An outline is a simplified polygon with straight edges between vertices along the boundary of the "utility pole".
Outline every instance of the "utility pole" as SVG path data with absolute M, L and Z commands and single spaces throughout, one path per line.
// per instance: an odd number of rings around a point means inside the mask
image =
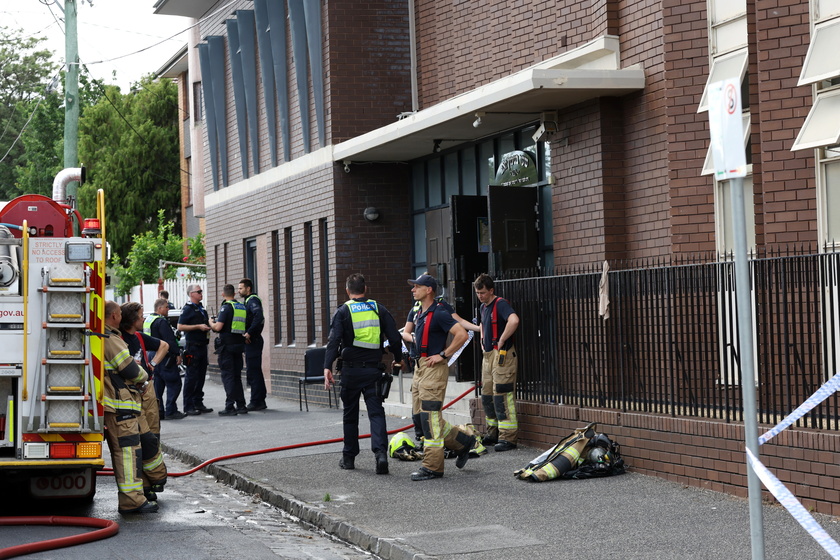
M 77 26 L 77 0 L 65 0 L 64 8 L 65 24 L 65 59 L 66 69 L 64 89 L 65 100 L 64 153 L 64 168 L 75 168 L 79 166 L 78 157 L 78 141 L 79 105 L 78 87 L 79 77 L 79 64 Z M 75 200 L 78 186 L 78 182 L 72 182 L 67 185 L 66 194 L 68 200 Z

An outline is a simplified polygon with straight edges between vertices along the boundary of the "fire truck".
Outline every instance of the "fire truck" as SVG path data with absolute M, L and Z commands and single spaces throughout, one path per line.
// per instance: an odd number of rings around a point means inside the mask
M 104 430 L 102 396 L 105 271 L 108 250 L 105 239 L 104 194 L 97 192 L 96 217 L 84 221 L 76 210 L 64 202 L 67 184 L 84 179 L 83 168 L 64 169 L 54 178 L 52 198 L 40 195 L 23 195 L 9 202 L 0 212 L 0 485 L 25 490 L 34 498 L 92 498 L 95 491 L 95 471 L 104 467 L 103 450 Z

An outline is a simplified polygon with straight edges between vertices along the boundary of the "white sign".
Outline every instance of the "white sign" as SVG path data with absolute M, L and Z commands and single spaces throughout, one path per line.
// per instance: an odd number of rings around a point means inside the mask
M 710 84 L 708 93 L 709 101 L 709 116 L 711 139 L 711 146 L 716 179 L 721 180 L 737 177 L 745 177 L 747 173 L 743 126 L 742 121 L 742 107 L 740 95 L 740 82 L 735 79 L 728 79 Z

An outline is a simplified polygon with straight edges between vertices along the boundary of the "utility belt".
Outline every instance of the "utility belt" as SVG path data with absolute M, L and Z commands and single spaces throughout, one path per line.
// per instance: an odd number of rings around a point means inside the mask
M 365 369 L 379 369 L 384 371 L 385 365 L 381 362 L 354 362 L 342 361 L 342 368 Z

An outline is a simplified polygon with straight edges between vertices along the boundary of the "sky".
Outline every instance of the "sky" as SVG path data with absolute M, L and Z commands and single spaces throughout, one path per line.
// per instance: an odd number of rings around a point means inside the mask
M 91 0 L 77 0 L 78 46 L 80 59 L 94 78 L 101 79 L 107 84 L 118 85 L 123 93 L 129 93 L 131 84 L 139 81 L 143 75 L 156 72 L 188 41 L 184 32 L 194 20 L 187 18 L 154 14 L 153 8 L 157 0 Z M 65 54 L 64 19 L 63 12 L 64 0 L 0 0 L 0 26 L 24 30 L 25 34 L 44 36 L 49 39 L 40 46 L 54 52 L 56 62 L 64 63 Z

